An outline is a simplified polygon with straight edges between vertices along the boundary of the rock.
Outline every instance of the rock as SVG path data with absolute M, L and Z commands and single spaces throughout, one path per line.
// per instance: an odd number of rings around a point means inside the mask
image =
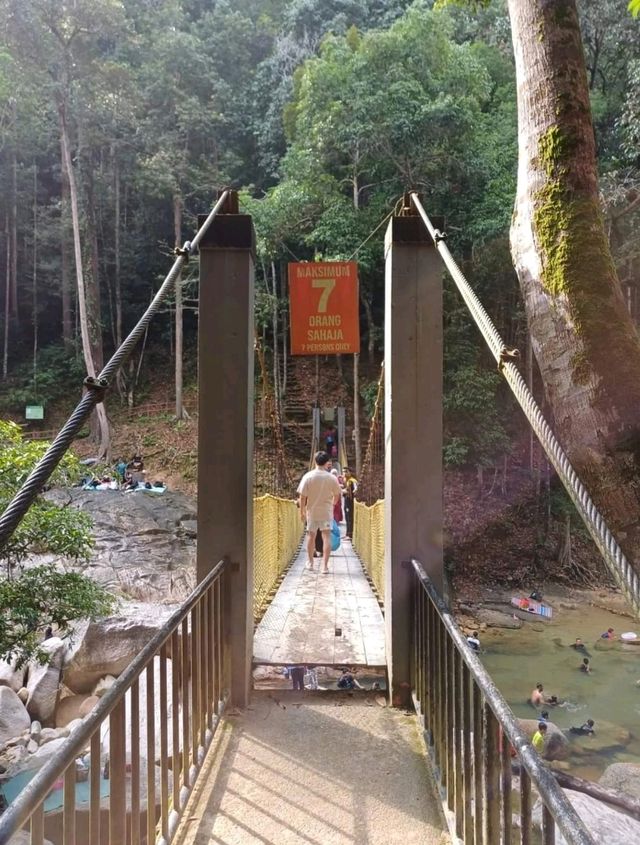
M 78 564 L 79 569 L 110 590 L 133 600 L 181 603 L 195 587 L 196 524 L 197 512 L 195 500 L 180 492 L 168 491 L 162 495 L 108 491 L 97 493 L 74 488 L 65 490 L 57 489 L 46 492 L 45 498 L 58 504 L 69 505 L 87 512 L 93 520 L 92 533 L 95 538 L 95 547 L 88 562 Z M 31 556 L 32 565 L 43 561 L 43 557 Z
M 27 750 L 29 754 L 31 754 L 35 753 L 38 749 L 39 748 L 38 743 L 34 740 L 32 739 L 28 741 L 27 746 Z
M 100 700 L 98 696 L 93 695 L 85 698 L 79 709 L 79 717 L 83 718 L 88 715 L 99 702 Z
M 48 665 L 41 665 L 32 661 L 29 665 L 27 683 L 26 687 L 29 694 L 26 706 L 30 716 L 44 724 L 48 724 L 53 720 L 59 691 L 59 684 L 62 665 L 67 646 L 63 640 L 57 637 L 52 637 L 41 644 L 41 649 L 49 655 Z
M 75 730 L 83 724 L 83 720 L 81 718 L 77 718 L 69 723 L 66 727 L 67 732 L 68 730 L 67 736 L 71 734 Z
M 17 693 L 24 685 L 25 667 L 18 669 L 16 666 L 16 661 L 8 662 L 0 659 L 0 686 L 7 686 Z
M 54 728 L 43 728 L 41 732 L 40 739 L 40 745 L 43 745 L 55 739 L 60 738 L 61 734 L 60 734 L 58 729 Z
M 97 682 L 92 692 L 93 696 L 101 697 L 112 687 L 116 680 L 116 678 L 112 675 L 106 675 Z
M 514 619 L 512 613 L 481 607 L 476 612 L 476 616 L 480 623 L 485 625 L 490 628 L 494 627 L 499 628 L 514 629 L 518 629 L 522 627 L 522 621 L 519 619 Z
M 94 697 L 87 695 L 73 695 L 65 698 L 58 702 L 55 714 L 55 723 L 56 727 L 63 727 L 67 725 L 78 718 L 82 718 L 81 709 L 85 702 Z
M 571 803 L 581 818 L 597 845 L 630 845 L 634 842 L 640 842 L 640 822 L 587 795 L 569 790 L 563 790 Z M 542 820 L 542 805 L 539 800 L 534 807 L 532 816 L 534 823 L 541 828 Z M 557 827 L 555 837 L 555 845 L 567 845 L 567 841 Z
M 633 763 L 615 763 L 608 766 L 604 773 L 599 780 L 601 786 L 623 793 L 633 798 L 640 800 L 640 765 Z
M 63 683 L 76 693 L 90 693 L 100 679 L 106 675 L 119 675 L 162 626 L 174 611 L 174 607 L 140 603 L 130 603 L 123 606 L 119 615 L 85 624 L 75 637 L 63 670 Z
M 41 737 L 42 727 L 39 721 L 36 720 L 32 722 L 30 729 L 30 734 L 31 738 L 37 742 L 39 742 Z
M 569 742 L 565 734 L 554 724 L 550 722 L 548 724 L 544 750 L 542 755 L 544 759 L 551 760 L 565 760 L 569 755 Z M 531 739 L 538 728 L 539 723 L 537 719 L 518 719 L 521 728 L 527 735 Z
M 139 678 L 139 729 L 141 758 L 147 759 L 147 722 L 146 709 L 147 687 L 147 675 L 144 671 Z M 154 657 L 154 666 L 155 749 L 156 759 L 159 759 L 160 751 L 160 733 L 159 729 L 160 719 L 160 657 Z M 125 694 L 126 729 L 125 733 L 126 739 L 126 749 L 129 753 L 131 749 L 131 688 Z M 173 709 L 171 700 L 172 668 L 170 659 L 167 663 L 167 687 L 169 698 L 166 711 L 169 724 L 171 724 Z M 103 749 L 109 747 L 109 720 L 107 719 L 101 724 L 101 740 Z M 180 747 L 182 747 L 182 737 L 180 737 Z
M 29 771 L 41 768 L 63 745 L 66 741 L 66 738 L 58 738 L 40 746 L 32 753 L 25 757 L 18 771 Z
M 23 704 L 20 700 L 16 692 L 6 685 L 0 688 L 0 742 L 5 743 L 17 736 L 23 731 L 30 728 L 31 721 L 27 712 Z
M 26 687 L 22 687 L 17 693 L 18 697 L 23 704 L 26 704 L 28 700 L 29 694 L 29 693 Z

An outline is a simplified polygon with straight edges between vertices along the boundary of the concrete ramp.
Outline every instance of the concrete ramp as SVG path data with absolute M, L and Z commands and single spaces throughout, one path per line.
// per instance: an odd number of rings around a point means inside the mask
M 249 709 L 227 717 L 207 758 L 175 840 L 176 845 L 388 845 L 444 845 L 450 843 L 435 786 L 422 746 L 416 717 L 386 707 L 383 696 L 371 694 L 289 692 L 281 693 L 254 693 Z

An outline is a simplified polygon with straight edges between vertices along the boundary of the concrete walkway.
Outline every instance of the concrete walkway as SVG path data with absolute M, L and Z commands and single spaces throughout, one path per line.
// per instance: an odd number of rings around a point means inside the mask
M 382 667 L 386 666 L 384 621 L 380 608 L 350 541 L 343 537 L 340 548 L 331 556 L 328 575 L 322 574 L 322 561 L 316 558 L 313 571 L 308 569 L 306 551 L 302 549 L 284 579 L 277 593 L 254 634 L 254 663 L 281 664 L 336 665 L 345 663 L 353 666 Z
M 175 840 L 180 845 L 392 845 L 443 845 L 450 842 L 428 765 L 424 756 L 415 717 L 385 707 L 383 697 L 372 694 L 275 692 L 255 692 L 249 709 L 227 717 L 209 753 Z

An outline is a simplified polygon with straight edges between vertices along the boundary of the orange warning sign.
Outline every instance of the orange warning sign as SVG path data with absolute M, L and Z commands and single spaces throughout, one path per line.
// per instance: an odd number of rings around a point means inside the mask
M 360 353 L 357 262 L 302 262 L 289 264 L 289 290 L 291 326 L 291 355 L 340 354 Z

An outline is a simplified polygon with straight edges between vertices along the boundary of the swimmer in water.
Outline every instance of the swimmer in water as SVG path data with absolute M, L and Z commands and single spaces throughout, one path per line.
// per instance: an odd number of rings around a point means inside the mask
M 586 648 L 586 647 L 581 638 L 577 637 L 574 643 L 570 646 L 587 657 L 590 657 L 590 655 Z
M 614 640 L 617 638 L 612 627 L 609 627 L 606 632 L 602 633 L 600 638 L 603 639 L 610 640 Z
M 545 699 L 543 690 L 543 686 L 541 683 L 537 683 L 536 686 L 532 692 L 530 698 L 530 703 L 535 707 L 541 706 L 545 703 Z
M 584 673 L 589 674 L 591 673 L 591 669 L 589 659 L 585 657 L 582 662 L 578 670 Z
M 595 734 L 594 725 L 594 719 L 589 719 L 579 727 L 570 727 L 570 733 L 580 735 L 588 735 L 590 736 Z

